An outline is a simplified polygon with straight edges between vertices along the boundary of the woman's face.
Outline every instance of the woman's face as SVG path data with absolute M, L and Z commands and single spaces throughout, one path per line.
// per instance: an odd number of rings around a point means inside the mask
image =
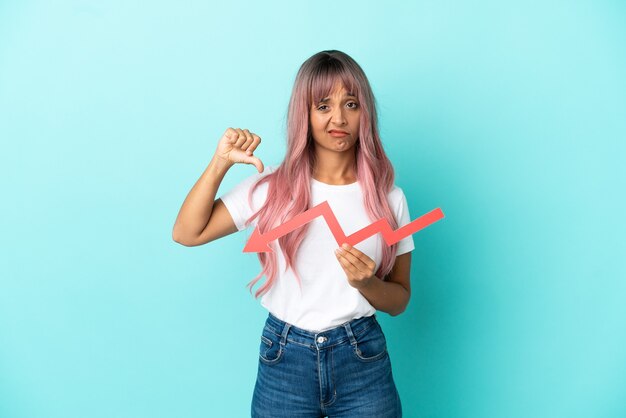
M 330 151 L 343 152 L 352 149 L 356 143 L 358 138 L 361 109 L 356 97 L 351 95 L 343 86 L 341 83 L 337 83 L 330 95 L 319 102 L 312 105 L 310 112 L 311 133 L 315 143 L 316 147 L 320 147 Z

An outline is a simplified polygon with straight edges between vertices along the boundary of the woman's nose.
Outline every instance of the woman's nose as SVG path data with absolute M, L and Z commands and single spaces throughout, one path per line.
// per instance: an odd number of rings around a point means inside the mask
M 339 125 L 343 125 L 345 123 L 345 119 L 342 108 L 336 108 L 332 113 L 331 117 L 331 121 Z

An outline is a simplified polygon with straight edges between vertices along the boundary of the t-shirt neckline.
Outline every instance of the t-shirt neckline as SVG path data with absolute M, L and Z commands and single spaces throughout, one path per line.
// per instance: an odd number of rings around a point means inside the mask
M 311 177 L 311 180 L 313 184 L 319 187 L 331 190 L 343 190 L 354 189 L 358 187 L 358 181 L 352 183 L 340 185 L 335 185 L 322 182 L 315 179 L 315 178 Z

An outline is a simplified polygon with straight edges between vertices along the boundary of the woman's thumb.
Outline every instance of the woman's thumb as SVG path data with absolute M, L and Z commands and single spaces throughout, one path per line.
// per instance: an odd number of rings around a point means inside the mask
M 261 160 L 258 158 L 254 156 L 248 156 L 245 160 L 246 163 L 254 165 L 261 174 L 264 170 L 264 166 Z

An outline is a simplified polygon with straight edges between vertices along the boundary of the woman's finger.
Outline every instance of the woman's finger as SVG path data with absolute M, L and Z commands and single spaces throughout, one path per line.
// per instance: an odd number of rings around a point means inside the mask
M 245 143 L 246 138 L 244 133 L 242 129 L 238 128 L 235 128 L 236 131 L 238 136 L 236 141 L 234 145 L 232 146 L 239 148 Z
M 246 139 L 244 143 L 241 148 L 242 150 L 246 151 L 251 144 L 252 144 L 253 140 L 253 138 L 251 134 L 248 129 L 244 129 L 243 132 L 245 136 Z
M 363 270 L 366 266 L 367 268 L 366 263 L 365 263 L 351 251 L 354 249 L 348 250 L 344 248 L 339 248 L 340 254 L 343 254 L 345 258 L 346 258 L 354 265 L 361 270 Z
M 359 260 L 363 264 L 364 268 L 373 269 L 376 265 L 374 261 L 367 255 L 356 248 L 345 243 L 341 247 L 346 251 L 347 251 Z
M 250 156 L 255 150 L 261 141 L 261 139 L 258 135 L 254 134 L 253 135 L 253 142 L 248 148 L 247 152 L 248 152 Z
M 360 261 L 357 258 L 350 254 L 345 251 L 339 251 L 337 255 L 342 259 L 346 261 L 351 267 L 354 274 L 358 273 L 363 270 L 362 269 L 359 265 Z
M 337 257 L 342 267 L 349 277 L 354 277 L 356 272 L 356 267 L 349 261 L 344 257 L 341 254 L 337 253 Z
M 228 138 L 230 143 L 235 143 L 238 138 L 238 132 L 234 129 L 231 127 L 229 127 L 225 132 L 224 136 L 225 135 Z

